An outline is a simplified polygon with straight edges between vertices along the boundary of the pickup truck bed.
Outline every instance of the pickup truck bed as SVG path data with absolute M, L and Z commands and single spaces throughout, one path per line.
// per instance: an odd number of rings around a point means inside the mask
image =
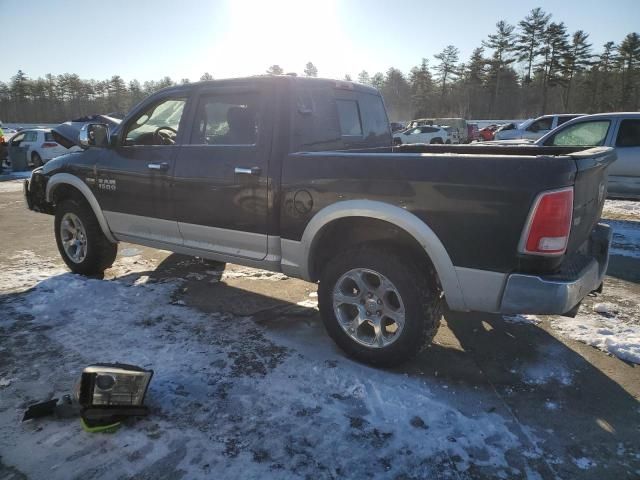
M 75 142 L 87 148 L 84 152 L 61 157 L 36 170 L 24 189 L 29 208 L 56 215 L 56 237 L 63 258 L 72 270 L 88 274 L 108 267 L 115 256 L 115 241 L 127 241 L 228 262 L 281 271 L 309 281 L 319 281 L 320 310 L 329 334 L 350 354 L 369 363 L 388 365 L 407 359 L 434 338 L 445 300 L 450 309 L 510 313 L 567 313 L 602 282 L 607 263 L 611 229 L 598 223 L 606 191 L 607 168 L 616 157 L 611 149 L 407 145 L 394 148 L 382 101 L 376 90 L 347 82 L 286 77 L 258 77 L 187 85 L 164 90 L 142 102 L 114 129 L 90 124 Z M 83 238 L 73 236 L 85 224 Z

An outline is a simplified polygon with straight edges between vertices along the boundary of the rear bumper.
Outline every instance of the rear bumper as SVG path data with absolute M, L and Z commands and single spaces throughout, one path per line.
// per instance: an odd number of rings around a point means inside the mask
M 608 225 L 598 224 L 591 235 L 588 251 L 585 255 L 586 261 L 582 262 L 579 269 L 570 269 L 565 273 L 547 276 L 540 276 L 521 274 L 510 274 L 507 279 L 500 306 L 500 313 L 511 314 L 563 314 L 570 311 L 577 305 L 591 292 L 599 288 L 604 278 L 608 266 L 609 250 L 612 238 L 612 230 Z

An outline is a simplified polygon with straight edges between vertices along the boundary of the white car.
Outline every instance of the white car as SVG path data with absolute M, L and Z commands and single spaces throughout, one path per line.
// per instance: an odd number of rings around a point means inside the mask
M 37 167 L 56 157 L 72 151 L 80 150 L 79 146 L 68 149 L 57 143 L 54 139 L 50 129 L 26 129 L 15 134 L 8 143 L 8 158 L 14 170 L 24 168 L 28 166 Z
M 418 143 L 437 144 L 451 143 L 450 137 L 447 131 L 441 127 L 436 125 L 432 125 L 430 126 L 419 126 L 395 133 L 393 136 L 394 144 L 414 144 Z
M 494 136 L 494 140 L 501 140 L 524 139 L 537 140 L 552 130 L 566 122 L 573 119 L 585 115 L 583 114 L 557 114 L 555 115 L 546 115 L 533 119 L 528 120 L 518 125 L 509 124 L 498 129 Z

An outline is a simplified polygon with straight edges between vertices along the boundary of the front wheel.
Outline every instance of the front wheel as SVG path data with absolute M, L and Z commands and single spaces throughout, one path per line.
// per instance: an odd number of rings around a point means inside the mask
M 117 251 L 117 244 L 112 243 L 105 237 L 97 220 L 89 205 L 84 201 L 73 198 L 64 200 L 56 207 L 55 220 L 55 230 L 56 242 L 60 253 L 67 266 L 75 273 L 88 275 L 93 274 L 100 274 L 112 265 L 116 257 Z
M 373 365 L 388 367 L 407 361 L 432 342 L 439 326 L 442 315 L 442 295 L 431 272 L 421 271 L 415 264 L 394 251 L 376 247 L 363 247 L 346 251 L 332 259 L 322 273 L 318 293 L 320 310 L 323 322 L 330 336 L 346 353 L 356 359 Z

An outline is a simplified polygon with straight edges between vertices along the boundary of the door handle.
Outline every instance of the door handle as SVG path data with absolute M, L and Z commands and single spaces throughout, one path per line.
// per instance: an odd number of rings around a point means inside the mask
M 235 174 L 250 175 L 258 176 L 262 173 L 260 167 L 253 167 L 249 168 L 243 167 L 235 167 Z
M 148 169 L 155 170 L 162 170 L 160 171 L 168 170 L 169 166 L 170 165 L 166 162 L 161 162 L 163 163 L 149 163 L 148 165 Z

